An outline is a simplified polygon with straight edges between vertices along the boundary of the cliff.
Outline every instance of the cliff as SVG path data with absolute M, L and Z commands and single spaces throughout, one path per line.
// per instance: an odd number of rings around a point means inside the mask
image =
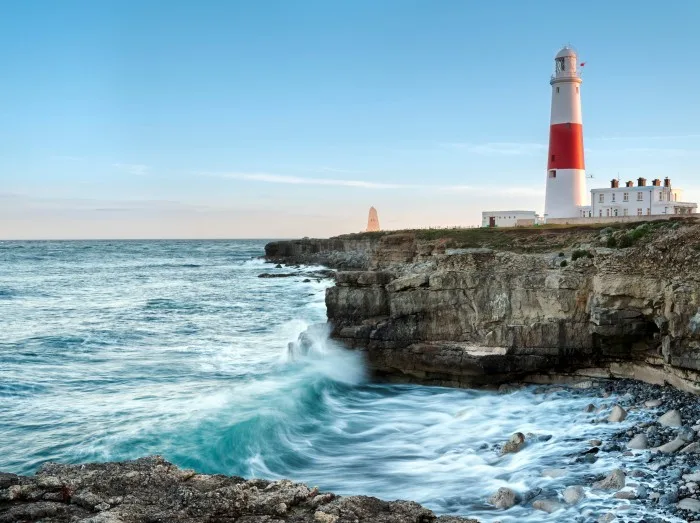
M 387 502 L 364 496 L 341 497 L 289 481 L 246 480 L 236 477 L 198 474 L 190 470 L 181 470 L 157 456 L 127 462 L 78 465 L 45 464 L 32 478 L 0 473 L 0 522 L 33 521 L 103 523 L 138 523 L 147 521 L 194 522 L 229 522 L 358 523 L 362 522 L 391 523 L 479 523 L 474 520 L 446 516 L 438 517 L 416 503 L 403 501 Z
M 369 253 L 367 270 L 338 272 L 335 286 L 327 290 L 326 303 L 333 336 L 352 348 L 364 351 L 370 365 L 377 375 L 393 379 L 461 386 L 489 385 L 517 380 L 549 382 L 584 377 L 630 377 L 654 383 L 668 383 L 685 390 L 700 392 L 700 225 L 692 220 L 606 227 L 513 230 L 507 231 L 449 232 L 444 238 L 423 238 L 420 233 L 385 234 L 377 239 Z

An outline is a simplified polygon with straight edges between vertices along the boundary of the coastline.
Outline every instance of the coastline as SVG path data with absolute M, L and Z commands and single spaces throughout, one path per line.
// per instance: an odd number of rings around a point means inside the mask
M 460 387 L 493 386 L 515 381 L 538 383 L 574 383 L 594 378 L 631 378 L 654 384 L 668 383 L 682 390 L 700 394 L 700 282 L 696 268 L 700 265 L 700 225 L 693 219 L 593 227 L 556 227 L 549 229 L 486 229 L 410 231 L 348 235 L 332 239 L 273 242 L 266 246 L 266 258 L 277 263 L 325 263 L 337 269 L 336 284 L 326 291 L 326 305 L 333 338 L 349 348 L 361 351 L 377 377 L 388 380 Z

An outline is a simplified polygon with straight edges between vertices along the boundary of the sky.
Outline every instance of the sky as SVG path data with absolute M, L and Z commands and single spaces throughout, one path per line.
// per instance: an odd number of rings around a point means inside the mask
M 251 238 L 322 237 L 363 230 L 370 205 L 377 208 L 382 228 L 478 225 L 482 210 L 517 209 L 543 211 L 553 56 L 565 43 L 573 46 L 585 64 L 581 89 L 588 187 L 607 186 L 611 178 L 670 177 L 688 201 L 700 201 L 700 104 L 698 100 L 700 41 L 700 1 L 686 0 L 667 2 L 590 0 L 585 2 L 428 0 L 281 1 L 191 0 L 28 0 L 3 4 L 0 24 L 0 239 L 147 238 Z

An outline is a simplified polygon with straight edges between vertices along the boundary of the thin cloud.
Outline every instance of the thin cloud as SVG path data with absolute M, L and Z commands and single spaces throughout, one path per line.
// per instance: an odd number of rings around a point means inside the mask
M 408 189 L 422 188 L 425 186 L 417 185 L 375 182 L 362 180 L 347 180 L 323 178 L 313 178 L 263 173 L 241 173 L 236 172 L 232 173 L 215 174 L 205 173 L 202 174 L 225 178 L 248 181 L 252 181 L 276 184 L 331 186 L 353 187 L 371 189 Z
M 479 144 L 466 142 L 442 143 L 443 147 L 461 150 L 470 153 L 482 155 L 498 155 L 509 156 L 532 155 L 539 154 L 548 147 L 545 144 L 524 142 L 494 142 Z
M 113 163 L 112 166 L 122 171 L 135 175 L 144 175 L 148 172 L 149 168 L 148 166 L 141 164 L 135 164 Z
M 467 192 L 477 194 L 485 194 L 507 196 L 544 196 L 544 189 L 524 186 L 525 187 L 504 187 L 482 186 L 458 185 L 453 185 L 451 186 L 439 186 L 435 188 L 442 192 Z
M 369 189 L 401 189 L 446 192 L 469 192 L 475 194 L 489 194 L 531 196 L 540 196 L 544 193 L 542 189 L 530 187 L 513 187 L 495 188 L 491 186 L 453 185 L 400 184 L 394 183 L 372 182 L 361 180 L 344 180 L 300 177 L 267 173 L 237 173 L 198 173 L 201 175 L 218 177 L 228 179 L 278 184 L 332 186 L 351 187 Z

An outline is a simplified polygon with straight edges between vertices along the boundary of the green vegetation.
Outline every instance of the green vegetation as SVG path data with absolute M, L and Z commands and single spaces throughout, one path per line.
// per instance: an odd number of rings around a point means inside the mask
M 582 250 L 579 245 L 603 244 L 610 248 L 625 248 L 637 244 L 654 231 L 660 228 L 676 228 L 685 223 L 698 223 L 695 218 L 674 218 L 670 220 L 646 222 L 592 223 L 568 225 L 562 224 L 550 224 L 530 227 L 494 228 L 475 227 L 471 228 L 433 228 L 356 233 L 343 235 L 338 238 L 346 239 L 379 241 L 383 236 L 397 234 L 412 234 L 420 241 L 442 241 L 447 248 L 488 248 L 496 250 L 527 253 L 548 252 L 557 252 L 568 249 Z M 577 255 L 588 257 L 590 253 Z

